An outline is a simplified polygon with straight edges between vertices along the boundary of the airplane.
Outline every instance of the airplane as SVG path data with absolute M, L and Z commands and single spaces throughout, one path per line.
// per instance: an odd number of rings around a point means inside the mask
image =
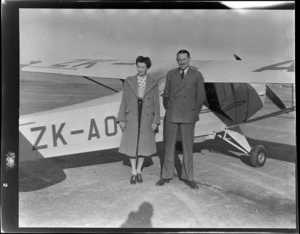
M 38 62 L 23 67 L 20 71 L 62 75 L 69 76 L 80 76 L 106 88 L 114 92 L 113 94 L 80 103 L 35 113 L 19 116 L 19 134 L 30 143 L 19 148 L 20 159 L 24 153 L 34 154 L 38 153 L 46 158 L 118 148 L 120 143 L 122 132 L 118 126 L 116 120 L 122 96 L 122 92 L 100 82 L 106 79 L 117 79 L 123 83 L 127 77 L 136 73 L 136 61 L 103 57 L 95 59 L 76 59 L 60 62 Z M 267 157 L 265 146 L 259 145 L 251 147 L 239 128 L 240 125 L 294 111 L 296 106 L 287 107 L 267 84 L 279 83 L 284 84 L 295 84 L 294 60 L 258 60 L 244 61 L 234 54 L 235 60 L 222 61 L 204 60 L 191 60 L 190 67 L 201 72 L 204 78 L 207 100 L 199 115 L 200 121 L 196 122 L 195 129 L 195 139 L 209 140 L 217 137 L 227 142 L 243 153 L 250 157 L 250 165 L 254 167 L 261 167 L 265 164 Z M 161 123 L 160 130 L 156 135 L 156 142 L 163 142 L 163 123 L 165 111 L 162 102 L 162 95 L 164 90 L 166 74 L 170 70 L 178 67 L 177 62 L 167 61 L 152 61 L 152 66 L 148 73 L 159 81 Z M 254 118 L 250 118 L 263 107 L 266 96 L 278 107 L 278 111 Z

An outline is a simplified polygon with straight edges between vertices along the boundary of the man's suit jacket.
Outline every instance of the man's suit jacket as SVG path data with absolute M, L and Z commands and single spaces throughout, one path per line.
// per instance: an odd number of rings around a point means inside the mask
M 176 123 L 194 123 L 199 120 L 199 114 L 206 99 L 204 84 L 204 80 L 202 74 L 198 71 L 189 68 L 182 80 L 180 73 L 180 69 L 178 68 L 168 72 L 166 79 L 164 94 L 163 103 L 166 110 L 166 121 Z

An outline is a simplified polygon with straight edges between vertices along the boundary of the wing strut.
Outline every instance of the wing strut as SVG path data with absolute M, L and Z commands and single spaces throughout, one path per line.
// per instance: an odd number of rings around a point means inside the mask
M 246 124 L 257 121 L 268 118 L 287 113 L 294 111 L 295 111 L 295 106 L 291 106 L 293 107 L 288 108 L 275 112 L 261 116 L 254 118 L 239 124 L 233 125 L 230 126 L 225 129 L 228 129 L 238 126 Z
M 286 109 L 286 107 L 279 97 L 274 93 L 268 85 L 266 85 L 266 95 L 279 109 L 284 110 Z M 238 60 L 243 60 L 235 54 L 234 55 L 235 59 Z
M 124 86 L 125 80 L 124 79 L 120 79 L 120 81 L 121 81 L 123 86 Z
M 93 82 L 98 84 L 111 90 L 115 92 L 119 92 L 119 91 L 110 87 L 105 85 L 90 78 L 85 76 L 82 76 L 85 78 Z
M 286 107 L 279 97 L 274 93 L 268 85 L 266 85 L 266 95 L 278 108 L 282 110 L 286 109 Z

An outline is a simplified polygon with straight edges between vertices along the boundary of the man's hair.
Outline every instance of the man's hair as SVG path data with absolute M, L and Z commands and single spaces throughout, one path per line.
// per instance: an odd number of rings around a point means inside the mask
M 140 62 L 141 63 L 145 63 L 148 69 L 151 67 L 151 61 L 149 57 L 138 56 L 136 59 L 136 65 Z
M 178 51 L 177 56 L 180 54 L 187 54 L 188 56 L 188 58 L 190 58 L 190 54 L 187 50 L 181 49 L 183 50 Z

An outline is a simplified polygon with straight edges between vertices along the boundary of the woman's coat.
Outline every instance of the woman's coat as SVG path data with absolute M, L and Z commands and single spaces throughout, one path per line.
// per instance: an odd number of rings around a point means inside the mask
M 159 92 L 158 81 L 151 77 L 152 76 L 147 75 L 145 91 L 143 99 L 143 104 L 141 116 L 140 130 L 139 141 L 138 138 L 138 90 L 137 75 L 126 78 L 124 85 L 122 99 L 117 119 L 117 122 L 125 122 L 126 125 L 122 135 L 121 144 L 120 142 L 119 152 L 125 154 L 129 156 L 135 156 L 139 155 L 144 156 L 149 156 L 156 153 L 155 132 L 152 131 L 151 128 L 152 123 L 160 124 L 160 115 Z

